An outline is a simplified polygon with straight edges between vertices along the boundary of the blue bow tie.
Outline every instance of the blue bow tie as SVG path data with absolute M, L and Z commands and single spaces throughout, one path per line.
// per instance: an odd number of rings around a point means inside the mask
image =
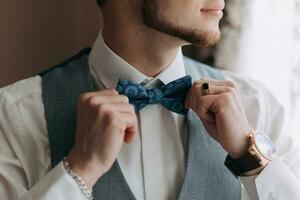
M 119 80 L 117 87 L 117 91 L 122 95 L 126 95 L 129 99 L 129 103 L 135 107 L 135 111 L 139 111 L 147 105 L 152 104 L 161 104 L 168 109 L 174 112 L 185 115 L 188 112 L 184 105 L 186 95 L 189 89 L 191 88 L 192 82 L 191 76 L 185 76 L 159 88 L 148 89 L 136 83 L 126 80 Z

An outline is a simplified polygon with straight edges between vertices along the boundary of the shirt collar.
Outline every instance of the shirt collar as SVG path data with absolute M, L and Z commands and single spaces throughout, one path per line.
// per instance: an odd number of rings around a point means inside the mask
M 115 53 L 106 45 L 104 41 L 101 32 L 94 44 L 89 57 L 89 64 L 90 66 L 96 74 L 96 75 L 102 82 L 106 88 L 116 88 L 119 79 L 123 79 L 128 80 L 135 82 L 139 84 L 144 81 L 148 82 L 150 81 L 152 82 L 158 79 L 163 83 L 166 84 L 173 81 L 186 75 L 184 66 L 183 57 L 181 49 L 178 52 L 176 56 L 169 66 L 160 73 L 160 74 L 153 78 L 145 75 L 136 69 Z

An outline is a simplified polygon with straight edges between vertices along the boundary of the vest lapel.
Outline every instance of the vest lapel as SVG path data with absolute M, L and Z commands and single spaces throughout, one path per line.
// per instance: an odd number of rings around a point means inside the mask
M 89 72 L 88 59 L 89 49 L 85 49 L 74 57 L 70 59 L 62 64 L 41 73 L 42 78 L 43 100 L 45 112 L 45 118 L 47 122 L 47 126 L 51 155 L 51 159 L 52 167 L 56 166 L 69 152 L 73 146 L 74 142 L 76 127 L 76 119 L 77 115 L 76 108 L 78 97 L 82 94 L 87 92 L 96 91 L 91 77 Z M 135 200 L 134 196 L 129 187 L 122 173 L 117 160 L 112 167 L 96 184 L 93 189 L 95 200 L 115 200 L 119 199 L 130 200 Z
M 186 171 L 182 186 L 178 196 L 180 200 L 198 199 L 205 200 L 241 200 L 241 184 L 239 180 L 235 179 L 223 163 L 227 154 L 220 145 L 220 144 L 210 137 L 198 116 L 190 109 L 187 115 L 187 135 L 188 135 L 186 155 Z M 199 80 L 204 77 L 208 77 L 215 79 L 224 80 L 223 74 L 217 70 L 197 62 L 187 57 L 184 57 L 184 61 L 186 73 L 191 76 L 193 81 Z
M 191 110 L 189 110 L 187 117 L 188 140 L 186 156 L 186 173 L 178 199 L 183 200 L 195 199 L 208 200 L 236 200 L 241 199 L 240 181 L 236 180 L 223 164 L 226 154 L 222 147 L 210 137 L 197 115 Z

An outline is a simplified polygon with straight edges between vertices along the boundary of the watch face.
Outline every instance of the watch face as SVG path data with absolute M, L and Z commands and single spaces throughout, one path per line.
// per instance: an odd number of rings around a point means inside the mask
M 274 156 L 276 152 L 275 146 L 274 145 L 272 141 L 268 136 L 263 133 L 259 131 L 256 131 L 254 134 L 254 136 L 255 144 L 257 148 L 260 152 L 264 156 L 268 159 L 272 159 Z

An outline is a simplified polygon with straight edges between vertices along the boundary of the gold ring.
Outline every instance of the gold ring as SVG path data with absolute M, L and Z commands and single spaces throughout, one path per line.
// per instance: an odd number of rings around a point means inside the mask
M 202 94 L 204 95 L 208 95 L 210 93 L 209 88 L 209 83 L 205 82 L 206 83 L 203 83 L 201 88 L 202 90 Z

